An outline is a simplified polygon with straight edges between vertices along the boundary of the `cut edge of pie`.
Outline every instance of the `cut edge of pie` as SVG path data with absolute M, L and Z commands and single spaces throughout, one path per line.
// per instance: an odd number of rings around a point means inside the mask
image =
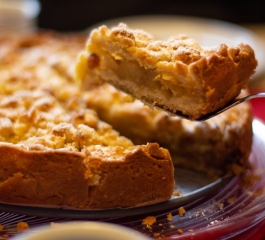
M 106 83 L 92 89 L 87 92 L 86 97 L 87 106 L 97 112 L 100 118 L 110 124 L 124 136 L 128 137 L 136 144 L 140 144 L 153 141 L 157 142 L 162 146 L 168 149 L 172 157 L 173 163 L 178 168 L 185 168 L 206 173 L 213 179 L 218 178 L 228 173 L 234 173 L 238 175 L 244 175 L 250 166 L 248 159 L 251 151 L 252 141 L 252 111 L 250 103 L 246 102 L 239 105 L 213 118 L 203 122 L 198 122 L 190 121 L 171 116 L 161 110 L 151 109 L 138 100 L 134 100 L 131 96 L 120 91 Z M 244 95 L 248 92 L 244 91 L 240 94 Z

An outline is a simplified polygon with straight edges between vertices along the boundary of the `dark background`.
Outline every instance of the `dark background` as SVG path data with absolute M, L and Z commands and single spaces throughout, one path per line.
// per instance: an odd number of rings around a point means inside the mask
M 126 16 L 136 15 L 159 14 L 164 14 L 192 16 L 212 18 L 238 24 L 265 23 L 265 1 L 261 0 L 207 0 L 203 1 L 195 0 L 93 0 L 39 0 L 42 6 L 42 9 L 38 21 L 39 28 L 52 29 L 62 31 L 77 31 L 85 29 L 91 25 L 108 19 Z

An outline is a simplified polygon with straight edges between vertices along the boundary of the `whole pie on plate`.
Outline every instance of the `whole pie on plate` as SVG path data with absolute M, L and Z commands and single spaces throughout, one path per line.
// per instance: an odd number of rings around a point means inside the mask
M 224 44 L 213 48 L 203 48 L 193 39 L 183 36 L 173 37 L 165 41 L 153 39 L 154 37 L 143 31 L 130 29 L 124 23 L 112 28 L 112 29 L 102 26 L 92 31 L 87 42 L 84 52 L 80 55 L 80 59 L 77 68 L 77 79 L 84 88 L 88 88 L 92 85 L 98 84 L 104 81 L 127 93 L 132 94 L 134 97 L 152 105 L 174 113 L 179 113 L 192 119 L 198 119 L 209 113 L 213 112 L 224 106 L 238 95 L 246 86 L 257 65 L 254 53 L 251 47 L 245 44 L 240 44 L 235 47 L 229 47 Z
M 138 101 L 106 84 L 85 91 L 75 84 L 74 74 L 79 52 L 85 47 L 86 36 L 76 34 L 66 35 L 47 32 L 42 32 L 19 38 L 9 36 L 0 38 L 0 187 L 0 199 L 2 203 L 86 209 L 103 209 L 121 207 L 129 207 L 170 200 L 174 185 L 174 168 L 172 163 L 177 166 L 191 167 L 217 177 L 228 172 L 243 174 L 248 166 L 248 156 L 251 149 L 252 135 L 250 106 L 245 103 L 207 122 L 195 123 L 171 117 L 159 110 L 152 110 Z

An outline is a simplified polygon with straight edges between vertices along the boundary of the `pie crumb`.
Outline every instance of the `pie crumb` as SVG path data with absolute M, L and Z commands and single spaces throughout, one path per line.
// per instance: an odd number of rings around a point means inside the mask
M 231 204 L 235 203 L 237 199 L 235 198 L 237 197 L 231 197 L 226 201 L 230 204 Z
M 156 217 L 153 216 L 149 216 L 144 219 L 143 220 L 142 224 L 147 226 L 148 227 L 152 226 L 156 221 Z
M 153 236 L 155 237 L 159 237 L 160 235 L 160 233 L 154 233 Z
M 223 203 L 219 202 L 217 205 L 220 210 L 223 209 L 224 205 Z
M 168 221 L 172 221 L 173 217 L 172 218 L 172 213 L 170 213 L 167 215 L 167 219 Z
M 18 232 L 21 232 L 29 229 L 29 227 L 27 223 L 25 222 L 18 222 L 17 227 Z
M 180 235 L 181 233 L 182 235 L 183 231 L 182 229 L 178 229 L 177 231 Z
M 181 191 L 177 189 L 178 190 L 174 190 L 172 195 L 175 196 L 181 196 L 179 197 L 184 196 L 181 192 Z
M 177 210 L 179 211 L 179 215 L 180 217 L 184 216 L 186 212 L 184 208 L 185 207 L 181 207 Z

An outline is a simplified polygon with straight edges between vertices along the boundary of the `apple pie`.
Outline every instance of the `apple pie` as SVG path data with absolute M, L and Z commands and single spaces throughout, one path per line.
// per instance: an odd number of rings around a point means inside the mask
M 84 88 L 88 89 L 103 82 L 110 83 L 118 89 L 130 94 L 137 99 L 156 107 L 194 119 L 198 119 L 209 113 L 213 112 L 224 106 L 230 101 L 239 95 L 242 89 L 246 88 L 247 84 L 257 65 L 254 52 L 250 46 L 242 43 L 235 47 L 229 47 L 224 44 L 211 48 L 203 48 L 193 39 L 183 36 L 172 37 L 165 41 L 155 39 L 149 34 L 141 30 L 133 30 L 129 28 L 124 24 L 120 24 L 110 29 L 105 26 L 102 26 L 92 31 L 88 39 L 85 50 L 80 55 L 77 67 L 77 79 Z
M 191 122 L 170 116 L 164 112 L 156 109 L 152 110 L 141 102 L 107 84 L 102 84 L 87 90 L 80 88 L 75 81 L 75 69 L 79 54 L 85 46 L 87 36 L 76 34 L 62 34 L 51 32 L 40 32 L 19 38 L 10 36 L 0 37 L 0 184 L 0 202 L 12 204 L 80 209 L 95 209 L 124 208 L 165 201 L 171 198 L 174 185 L 174 171 L 181 171 L 179 166 L 206 172 L 211 176 L 218 177 L 229 172 L 241 174 L 248 168 L 248 157 L 252 144 L 251 111 L 249 104 L 244 103 L 206 122 Z M 80 71 L 87 72 L 87 65 L 78 64 Z

